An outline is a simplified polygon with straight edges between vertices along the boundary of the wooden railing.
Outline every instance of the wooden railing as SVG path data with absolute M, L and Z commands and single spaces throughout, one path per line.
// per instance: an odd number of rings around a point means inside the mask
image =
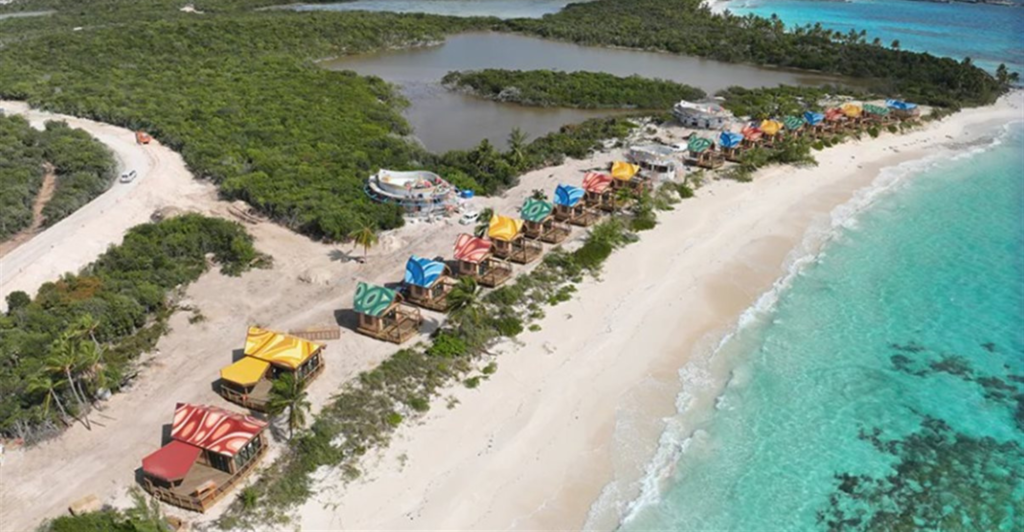
M 153 485 L 149 478 L 144 478 L 144 488 L 159 500 L 185 509 L 202 513 L 215 504 L 252 472 L 267 450 L 265 442 L 257 455 L 252 458 L 243 468 L 230 477 L 228 481 L 202 496 L 184 495 L 176 493 L 170 489 Z

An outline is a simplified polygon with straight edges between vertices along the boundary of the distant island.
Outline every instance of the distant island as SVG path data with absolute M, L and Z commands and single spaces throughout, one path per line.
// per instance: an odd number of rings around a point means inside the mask
M 913 1 L 939 3 L 956 3 L 979 4 L 996 5 L 1001 6 L 1016 7 L 1020 5 L 1010 0 L 910 0 Z

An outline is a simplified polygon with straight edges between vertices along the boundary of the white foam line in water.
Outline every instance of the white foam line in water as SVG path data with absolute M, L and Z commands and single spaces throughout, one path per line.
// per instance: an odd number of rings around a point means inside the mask
M 784 267 L 785 273 L 739 317 L 734 328 L 723 336 L 707 356 L 695 357 L 678 371 L 682 388 L 676 399 L 677 415 L 665 420 L 666 428 L 659 439 L 658 448 L 638 482 L 639 495 L 630 502 L 615 499 L 620 489 L 614 480 L 608 484 L 590 510 L 585 529 L 590 529 L 595 519 L 607 517 L 609 509 L 618 510 L 622 525 L 631 522 L 646 508 L 656 505 L 660 500 L 664 488 L 673 475 L 680 457 L 692 446 L 693 439 L 701 434 L 682 422 L 681 416 L 689 410 L 697 397 L 696 392 L 718 389 L 723 391 L 714 402 L 716 410 L 729 408 L 722 400 L 725 390 L 735 382 L 735 370 L 729 373 L 726 381 L 717 386 L 708 367 L 711 360 L 740 332 L 758 323 L 767 323 L 780 298 L 795 278 L 803 273 L 807 267 L 825 256 L 824 251 L 830 243 L 841 238 L 845 232 L 857 229 L 857 219 L 881 198 L 904 188 L 914 178 L 945 162 L 977 156 L 1003 143 L 1013 124 L 1008 124 L 993 138 L 966 151 L 960 151 L 944 146 L 935 154 L 882 169 L 870 185 L 855 193 L 852 199 L 832 210 L 827 224 L 810 227 L 799 245 L 789 254 Z

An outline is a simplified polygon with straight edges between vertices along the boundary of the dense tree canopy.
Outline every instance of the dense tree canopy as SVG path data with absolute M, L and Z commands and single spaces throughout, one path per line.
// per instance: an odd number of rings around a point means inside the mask
M 866 42 L 865 34 L 854 31 L 844 34 L 814 26 L 787 29 L 779 19 L 770 20 L 750 15 L 741 17 L 730 14 L 715 14 L 699 0 L 599 0 L 594 2 L 571 4 L 559 13 L 538 19 L 517 19 L 507 23 L 510 29 L 586 45 L 618 46 L 692 55 L 731 62 L 741 62 L 811 70 L 858 78 L 866 78 L 877 92 L 924 103 L 953 106 L 990 103 L 1002 90 L 1002 85 L 987 73 L 969 62 L 886 48 Z
M 192 214 L 154 224 L 144 224 L 131 229 L 120 246 L 112 247 L 79 274 L 67 274 L 58 281 L 44 284 L 34 299 L 19 291 L 7 295 L 8 313 L 0 317 L 0 436 L 36 438 L 82 414 L 100 388 L 117 389 L 124 379 L 134 357 L 152 346 L 163 331 L 168 291 L 197 279 L 207 268 L 206 255 L 212 254 L 225 273 L 236 274 L 249 267 L 257 258 L 251 239 L 237 223 Z
M 83 131 L 70 128 L 63 122 L 47 122 L 43 131 L 34 130 L 21 116 L 0 116 L 0 241 L 30 225 L 33 216 L 32 209 L 43 180 L 45 162 L 51 164 L 56 175 L 56 190 L 43 209 L 44 223 L 48 225 L 55 223 L 107 189 L 114 177 L 116 166 L 112 155 L 106 147 Z
M 682 99 L 697 100 L 706 97 L 704 90 L 671 81 L 645 78 L 639 76 L 619 77 L 610 74 L 580 71 L 570 72 L 543 70 L 524 71 L 516 70 L 486 69 L 478 71 L 450 72 L 443 78 L 442 83 L 452 89 L 465 91 L 484 98 L 533 106 L 553 107 L 588 108 L 665 109 Z

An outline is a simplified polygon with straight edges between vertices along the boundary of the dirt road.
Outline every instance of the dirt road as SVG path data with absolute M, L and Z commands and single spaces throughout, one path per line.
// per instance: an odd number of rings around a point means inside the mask
M 120 243 L 126 231 L 133 226 L 147 222 L 154 211 L 167 206 L 208 213 L 218 210 L 223 211 L 223 203 L 218 201 L 215 186 L 194 179 L 180 155 L 154 141 L 146 146 L 136 145 L 133 131 L 98 122 L 31 109 L 22 102 L 0 101 L 0 106 L 8 114 L 22 115 L 35 127 L 41 127 L 46 120 L 64 120 L 72 127 L 82 129 L 106 145 L 114 152 L 121 171 L 135 170 L 139 175 L 131 184 L 116 183 L 106 192 L 63 220 L 28 239 L 0 258 L 0 308 L 6 307 L 5 298 L 11 291 L 22 290 L 32 295 L 45 282 L 55 280 L 63 273 L 78 270 L 88 264 L 111 245 Z

